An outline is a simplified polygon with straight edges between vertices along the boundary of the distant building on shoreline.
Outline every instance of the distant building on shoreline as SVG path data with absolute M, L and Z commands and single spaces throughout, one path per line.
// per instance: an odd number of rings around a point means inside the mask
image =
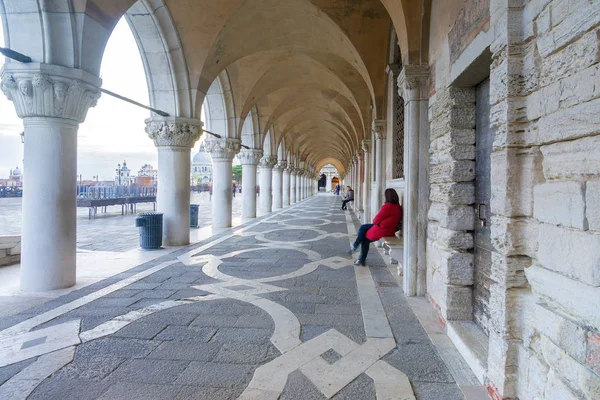
M 4 186 L 19 187 L 23 186 L 23 174 L 19 167 L 18 166 L 13 169 L 10 170 L 8 179 L 0 179 L 0 186 Z

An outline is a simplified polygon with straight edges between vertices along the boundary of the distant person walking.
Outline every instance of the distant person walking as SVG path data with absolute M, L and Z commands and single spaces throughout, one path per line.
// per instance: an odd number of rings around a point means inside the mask
M 347 208 L 347 203 L 351 201 L 354 201 L 354 192 L 350 186 L 347 186 L 347 192 L 345 198 L 342 202 L 342 206 L 341 208 L 342 210 L 346 210 Z
M 340 193 L 340 185 L 338 184 L 336 184 L 335 189 L 334 191 L 335 195 L 339 195 Z
M 237 188 L 235 183 L 233 183 L 232 188 L 233 196 L 235 199 L 235 196 Z

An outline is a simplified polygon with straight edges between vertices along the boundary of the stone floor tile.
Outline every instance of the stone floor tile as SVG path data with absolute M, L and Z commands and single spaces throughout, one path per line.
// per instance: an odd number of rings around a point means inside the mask
M 456 384 L 448 383 L 424 382 L 410 380 L 415 394 L 415 395 L 418 400 L 461 400 L 465 398 Z
M 248 328 L 220 328 L 210 341 L 210 343 L 240 342 L 247 343 L 266 343 L 272 335 L 272 329 Z
M 78 356 L 75 357 L 74 361 L 68 364 L 55 373 L 52 377 L 61 380 L 85 380 L 100 381 L 106 377 L 127 359 L 114 356 L 105 356 L 98 354 L 100 355 L 93 355 L 89 358 Z
M 217 331 L 217 328 L 208 328 L 189 326 L 191 327 L 181 326 L 168 326 L 156 336 L 156 340 L 164 341 L 197 342 L 207 343 L 212 338 Z
M 404 345 L 400 345 L 389 354 L 382 359 L 406 374 L 411 382 L 418 381 L 450 383 L 454 383 L 454 380 L 448 369 L 430 342 L 428 343 L 411 343 Z
M 27 398 L 29 400 L 48 400 L 52 399 L 69 400 L 96 399 L 108 390 L 111 386 L 110 382 L 105 381 L 60 379 L 47 379 L 40 384 Z
M 208 388 L 189 386 L 184 386 L 175 397 L 174 400 L 232 400 L 237 399 L 242 391 L 241 388 L 236 390 L 232 389 L 216 388 Z
M 106 337 L 81 344 L 77 348 L 75 357 L 77 359 L 81 357 L 90 360 L 98 356 L 109 356 L 127 358 L 144 358 L 157 347 L 159 346 L 160 342 L 138 339 L 128 338 Z
M 127 382 L 119 382 L 110 387 L 98 400 L 146 400 L 150 399 L 155 400 L 170 400 L 174 398 L 181 389 L 175 385 L 162 385 Z
M 181 374 L 176 383 L 184 385 L 228 388 L 241 387 L 245 387 L 252 378 L 254 367 L 250 365 L 211 363 L 192 362 L 185 371 Z
M 161 331 L 165 329 L 167 325 L 163 323 L 151 323 L 141 322 L 135 321 L 114 333 L 112 336 L 115 337 L 131 338 L 144 339 L 152 339 L 161 332 Z
M 217 363 L 240 364 L 252 364 L 256 365 L 263 364 L 271 358 L 268 354 L 269 346 L 264 344 L 234 343 L 225 343 L 221 348 L 213 361 Z
M 164 384 L 173 383 L 188 366 L 191 361 L 160 360 L 162 359 L 133 359 L 125 362 L 109 375 L 107 379 L 114 381 L 118 381 L 142 383 Z
M 148 359 L 178 360 L 201 361 L 211 361 L 217 354 L 222 344 L 208 343 L 196 343 L 190 344 L 189 342 L 165 341 L 160 344 L 153 352 L 148 355 Z
M 295 400 L 299 399 L 308 400 L 325 400 L 326 398 L 315 386 L 314 384 L 299 371 L 295 371 L 290 374 L 286 383 L 284 390 L 278 400 Z

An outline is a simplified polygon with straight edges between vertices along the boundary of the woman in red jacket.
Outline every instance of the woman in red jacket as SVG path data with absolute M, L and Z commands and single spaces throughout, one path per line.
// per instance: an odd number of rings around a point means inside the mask
M 359 258 L 354 264 L 364 266 L 369 249 L 369 244 L 385 236 L 393 236 L 402 218 L 402 208 L 399 203 L 399 199 L 398 195 L 394 189 L 386 189 L 385 194 L 385 203 L 377 215 L 373 218 L 373 224 L 362 224 L 358 230 L 357 239 L 351 247 L 351 254 L 357 250 L 360 244 L 361 250 Z

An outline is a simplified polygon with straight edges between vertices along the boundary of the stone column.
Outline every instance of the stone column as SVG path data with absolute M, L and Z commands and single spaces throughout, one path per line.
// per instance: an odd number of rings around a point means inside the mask
M 157 210 L 163 213 L 163 246 L 180 246 L 189 244 L 190 240 L 190 151 L 194 144 L 199 138 L 201 134 L 202 124 L 199 120 L 175 117 L 156 117 L 146 120 L 146 131 L 157 147 L 158 153 Z
M 257 206 L 256 201 L 256 197 L 257 166 L 263 154 L 262 150 L 241 150 L 237 156 L 242 166 L 242 218 L 255 218 Z
M 292 205 L 296 203 L 296 191 L 297 177 L 297 173 L 298 169 L 293 167 L 291 168 L 290 169 L 290 204 L 293 204 Z
M 403 68 L 398 79 L 399 94 L 405 99 L 405 154 L 404 173 L 406 181 L 403 204 L 404 256 L 404 291 L 407 296 L 423 296 L 426 291 L 426 248 L 427 214 L 429 201 L 428 176 L 429 160 L 428 91 L 427 83 L 429 75 L 428 67 L 407 65 Z
M 207 152 L 211 155 L 213 163 L 213 187 L 212 210 L 212 226 L 215 228 L 223 228 L 232 226 L 232 162 L 233 158 L 239 150 L 241 143 L 239 139 L 225 138 L 211 138 L 206 139 L 205 144 Z
M 272 212 L 273 199 L 272 196 L 272 173 L 273 167 L 277 162 L 277 156 L 263 156 L 259 162 L 260 176 L 260 188 L 259 207 L 261 212 L 266 213 Z
M 5 64 L 2 74 L 1 89 L 14 104 L 18 116 L 24 120 L 24 169 L 25 173 L 22 209 L 22 249 L 20 275 L 22 291 L 29 292 L 59 289 L 74 285 L 76 281 L 76 204 L 77 164 L 77 135 L 79 124 L 83 122 L 89 108 L 94 106 L 100 96 L 101 79 L 83 71 L 49 64 L 18 64 L 13 62 Z
M 356 161 L 357 159 L 357 173 L 356 192 L 357 194 L 355 202 L 355 209 L 359 212 L 364 210 L 363 205 L 363 189 L 364 175 L 363 177 L 364 171 L 364 153 L 362 149 L 357 152 Z
M 283 206 L 285 207 L 290 205 L 290 168 L 289 166 L 283 170 L 283 196 L 282 194 Z
M 371 176 L 370 165 L 371 139 L 364 139 L 362 143 L 362 148 L 364 152 L 364 172 L 363 195 L 363 223 L 370 223 L 372 219 L 370 208 L 370 198 Z
M 283 172 L 287 165 L 286 161 L 282 161 L 274 166 L 273 171 L 273 179 L 272 183 L 273 189 L 273 209 L 278 210 L 283 208 Z
M 295 186 L 296 192 L 296 199 L 299 203 L 302 199 L 301 191 L 302 185 L 303 170 L 301 169 L 297 169 L 296 174 L 296 188 Z
M 372 204 L 373 205 L 372 210 L 374 216 L 377 213 L 383 204 L 383 194 L 385 186 L 384 179 L 385 181 L 385 147 L 386 139 L 385 120 L 375 120 L 373 123 L 373 131 L 375 139 L 376 155 L 374 162 L 375 166 L 375 170 L 376 192 L 371 194 L 374 198 Z

